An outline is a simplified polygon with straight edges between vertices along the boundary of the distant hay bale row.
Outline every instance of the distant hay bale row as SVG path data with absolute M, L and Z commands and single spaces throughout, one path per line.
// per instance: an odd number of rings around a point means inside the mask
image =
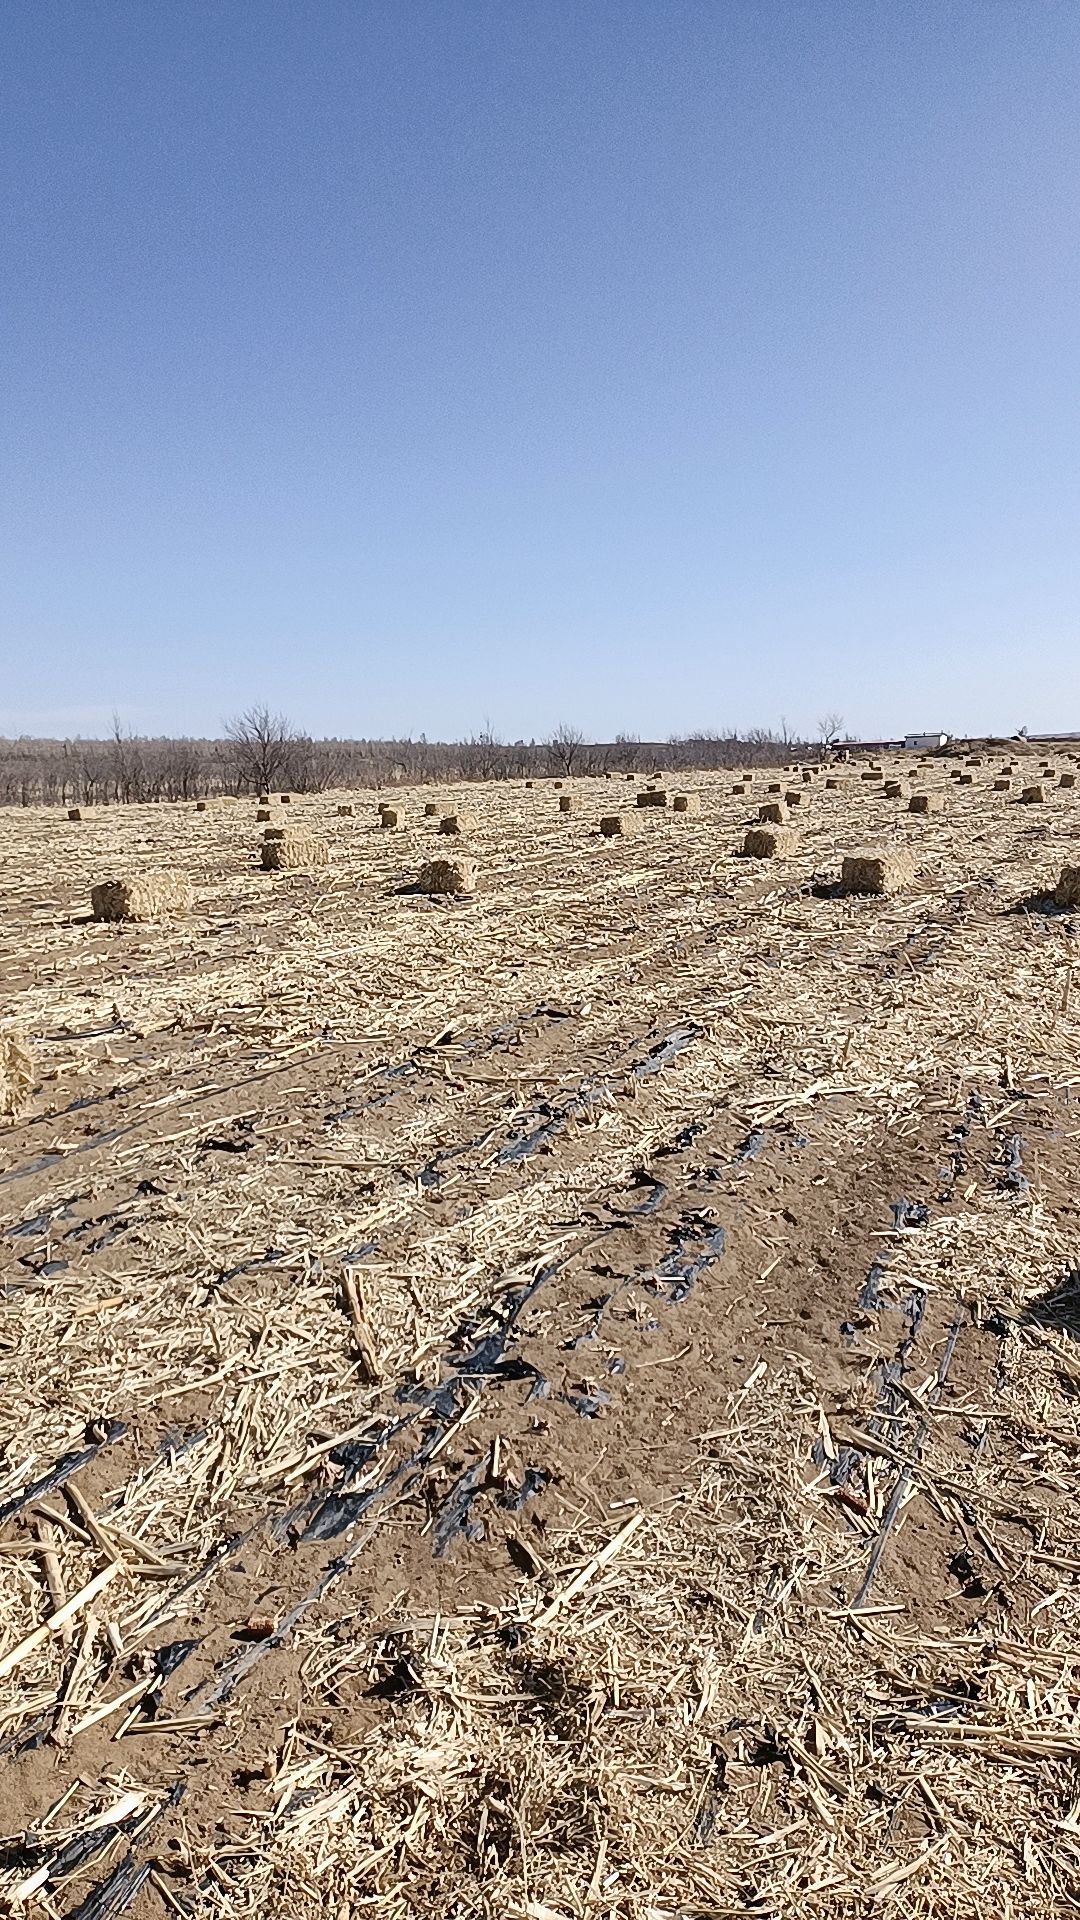
M 430 895 L 473 893 L 477 888 L 477 862 L 467 856 L 454 859 L 442 858 L 425 863 L 421 868 L 417 883 L 419 890 Z
M 33 1055 L 26 1036 L 14 1028 L 0 1029 L 0 1119 L 14 1119 L 30 1098 L 34 1083 Z
M 265 871 L 299 870 L 328 864 L 329 854 L 327 844 L 314 836 L 300 833 L 287 833 L 280 831 L 263 839 L 261 851 L 261 864 Z
M 91 887 L 91 904 L 93 916 L 98 921 L 149 921 L 189 911 L 193 903 L 193 886 L 187 874 L 159 870 L 134 878 L 109 880 Z

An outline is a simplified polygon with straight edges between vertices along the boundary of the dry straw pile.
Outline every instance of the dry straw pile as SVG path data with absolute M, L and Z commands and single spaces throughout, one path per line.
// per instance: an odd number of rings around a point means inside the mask
M 666 790 L 654 787 L 650 787 L 638 793 L 637 798 L 637 807 L 666 807 L 668 803 L 668 796 Z
M 192 883 L 187 874 L 177 872 L 159 871 L 125 879 L 113 879 L 93 885 L 91 892 L 92 917 L 100 921 L 152 921 L 191 911 L 194 897 Z
M 701 810 L 700 796 L 696 793 L 677 793 L 672 800 L 673 811 L 678 813 L 699 814 Z
M 942 812 L 944 808 L 944 798 L 940 793 L 933 791 L 912 793 L 908 803 L 908 811 L 914 814 L 928 814 Z
M 617 813 L 615 814 L 602 816 L 600 820 L 600 834 L 605 837 L 623 837 L 642 832 L 643 822 L 639 813 Z
M 474 831 L 477 826 L 477 818 L 471 811 L 461 810 L 445 816 L 440 821 L 440 833 L 450 836 L 463 834 Z

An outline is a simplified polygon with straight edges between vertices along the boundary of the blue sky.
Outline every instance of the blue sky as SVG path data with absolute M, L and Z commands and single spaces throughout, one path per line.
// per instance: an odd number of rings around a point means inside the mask
M 0 379 L 3 395 L 0 732 L 93 732 L 116 711 L 138 731 L 211 733 L 235 709 L 262 698 L 316 733 L 457 735 L 489 721 L 504 737 L 540 736 L 565 719 L 598 736 L 778 722 L 809 729 L 831 708 L 856 732 L 1080 727 L 1080 6 L 1055 0 L 648 0 L 7 0 L 0 12 Z

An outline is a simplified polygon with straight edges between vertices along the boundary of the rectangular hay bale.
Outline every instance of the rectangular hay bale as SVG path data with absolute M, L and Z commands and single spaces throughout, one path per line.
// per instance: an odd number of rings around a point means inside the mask
M 311 835 L 300 833 L 282 833 L 277 837 L 264 839 L 261 850 L 262 868 L 267 871 L 298 870 L 326 865 L 329 858 L 327 844 Z
M 24 1034 L 13 1028 L 7 1027 L 0 1031 L 0 1118 L 14 1119 L 29 1099 L 34 1085 L 33 1055 L 29 1043 Z
M 668 796 L 666 790 L 657 788 L 649 788 L 637 794 L 637 805 L 642 808 L 650 806 L 666 807 L 668 803 Z
M 454 859 L 442 858 L 427 862 L 421 867 L 417 882 L 418 890 L 428 894 L 459 894 L 475 892 L 477 884 L 477 862 L 467 856 Z
M 850 893 L 884 896 L 898 892 L 912 883 L 915 877 L 915 864 L 912 854 L 905 848 L 865 849 L 843 858 L 841 880 L 844 890 Z
M 441 819 L 439 831 L 445 835 L 456 835 L 472 831 L 476 828 L 476 818 L 471 812 L 462 811 L 445 816 Z
M 673 811 L 679 813 L 696 814 L 700 813 L 700 796 L 696 793 L 679 793 L 674 796 L 672 803 Z
M 799 837 L 796 829 L 780 825 L 758 825 L 749 827 L 746 831 L 742 849 L 744 856 L 759 858 L 782 857 L 791 855 L 798 849 Z
M 944 803 L 942 795 L 936 792 L 918 792 L 912 794 L 908 803 L 908 811 L 917 814 L 927 814 L 943 811 Z
M 758 817 L 759 822 L 783 825 L 787 819 L 787 809 L 781 800 L 763 802 L 759 808 Z
M 159 871 L 132 878 L 110 880 L 93 885 L 91 892 L 92 917 L 101 921 L 150 921 L 191 910 L 193 899 L 192 884 L 187 874 Z
M 643 821 L 638 813 L 619 813 L 602 817 L 600 821 L 600 832 L 605 837 L 623 837 L 643 831 Z

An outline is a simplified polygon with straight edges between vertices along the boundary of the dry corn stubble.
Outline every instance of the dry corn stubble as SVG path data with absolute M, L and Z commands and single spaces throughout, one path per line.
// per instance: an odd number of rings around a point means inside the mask
M 217 1920 L 358 1910 L 375 1920 L 583 1913 L 618 1920 L 760 1908 L 782 1920 L 984 1920 L 992 1912 L 1059 1920 L 1077 1896 L 1069 1816 L 1079 1674 L 1072 1571 L 1078 1478 L 1069 1110 L 1080 1026 L 1061 929 L 986 893 L 991 870 L 1007 898 L 1032 898 L 1071 849 L 1065 803 L 1039 823 L 965 793 L 918 829 L 927 889 L 844 915 L 789 873 L 749 875 L 732 854 L 743 809 L 705 776 L 702 818 L 575 863 L 519 793 L 478 789 L 492 879 L 462 913 L 426 912 L 399 895 L 401 841 L 343 834 L 319 887 L 263 888 L 240 823 L 208 820 L 193 859 L 206 915 L 115 942 L 77 920 L 87 887 L 52 816 L 0 817 L 11 887 L 2 994 L 34 1037 L 40 1093 L 4 1141 L 4 1228 L 18 1287 L 0 1301 L 6 1376 L 0 1506 L 85 1440 L 88 1417 L 138 1407 L 138 1427 L 0 1532 L 0 1659 L 68 1605 L 74 1611 L 0 1677 L 3 1740 L 58 1736 L 7 1765 L 13 1835 L 70 1790 L 35 1863 L 136 1795 L 150 1814 L 183 1782 L 183 1807 L 132 1842 L 135 1862 L 158 1863 L 141 1897 Z M 452 1389 L 460 1415 L 417 1485 L 415 1465 L 338 1539 L 297 1546 L 268 1527 L 359 1474 L 357 1504 L 380 1484 L 380 1434 L 412 1414 L 395 1462 L 437 1433 L 410 1392 Z M 141 808 L 92 821 L 114 857 L 189 858 L 186 816 Z M 807 866 L 827 874 L 859 830 L 859 799 L 838 796 L 805 824 Z M 117 1846 L 45 1893 L 67 1914 L 124 1858 Z M 150 1714 L 138 1697 L 152 1652 L 198 1640 Z M 262 1648 L 227 1700 L 200 1719 L 185 1694 Z M 505 1372 L 457 1372 L 511 1313 Z M 292 1626 L 288 1607 L 354 1545 L 357 1556 Z M 458 1498 L 470 1528 L 435 1560 L 436 1533 Z M 184 1584 L 248 1526 L 256 1533 L 201 1586 Z M 115 1139 L 116 1105 L 67 1107 L 121 1086 L 127 1133 Z M 901 1344 L 903 1393 L 883 1408 L 878 1389 Z M 79 1159 L 29 1171 L 44 1144 L 79 1145 Z M 717 1221 L 727 1248 L 681 1289 Z M 10 1850 L 0 1863 L 5 1898 L 33 1871 Z M 952 1322 L 964 1311 L 951 1377 L 934 1399 Z M 880 1539 L 885 1553 L 865 1606 L 850 1607 Z M 528 1467 L 558 1476 L 529 1495 Z

